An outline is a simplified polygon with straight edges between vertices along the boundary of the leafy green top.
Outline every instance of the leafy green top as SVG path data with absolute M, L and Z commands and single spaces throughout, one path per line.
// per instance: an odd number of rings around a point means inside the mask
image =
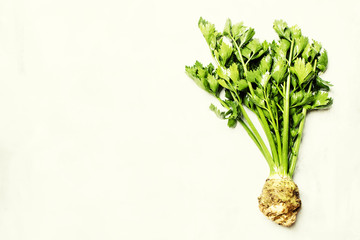
M 254 29 L 245 26 L 241 23 L 234 24 L 228 19 L 222 32 L 218 32 L 214 25 L 200 17 L 198 25 L 208 45 L 216 65 L 215 67 L 211 64 L 204 66 L 198 62 L 191 66 L 186 66 L 185 70 L 189 77 L 193 79 L 197 85 L 218 99 L 227 111 L 223 112 L 211 104 L 210 108 L 220 119 L 228 119 L 228 127 L 235 127 L 238 122 L 242 125 L 258 147 L 269 164 L 271 173 L 279 173 L 292 176 L 294 171 L 303 129 L 305 117 L 308 111 L 318 109 L 325 109 L 330 107 L 333 101 L 328 95 L 331 84 L 319 77 L 326 70 L 328 61 L 327 53 L 317 41 L 309 41 L 307 37 L 303 36 L 298 26 L 289 27 L 285 21 L 276 20 L 273 27 L 279 37 L 278 41 L 270 43 L 253 38 L 255 34 Z M 265 132 L 271 148 L 271 155 L 243 107 L 245 106 L 256 114 Z

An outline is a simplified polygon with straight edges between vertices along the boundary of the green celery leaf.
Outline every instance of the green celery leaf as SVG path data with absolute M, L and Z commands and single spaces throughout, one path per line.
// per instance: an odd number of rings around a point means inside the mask
M 301 56 L 303 57 L 301 58 L 304 58 L 306 62 L 312 62 L 312 61 L 314 58 L 316 54 L 316 53 L 313 49 L 311 45 L 312 44 L 307 44 L 303 51 Z
M 292 138 L 295 138 L 296 137 L 298 133 L 298 129 L 292 128 L 290 130 L 290 134 Z M 290 141 L 293 142 L 295 141 Z
M 215 113 L 217 117 L 219 117 L 221 119 L 225 119 L 225 112 L 221 112 L 217 107 L 212 104 L 209 106 L 209 109 Z
M 218 34 L 216 31 L 214 24 L 212 24 L 207 21 L 201 17 L 200 18 L 198 22 L 198 25 L 206 41 L 210 47 L 211 50 L 214 50 L 216 45 L 216 38 Z
M 244 90 L 244 89 L 248 88 L 248 84 L 246 80 L 242 79 L 240 81 L 236 82 L 235 83 L 235 88 L 240 91 Z
M 257 53 L 259 51 L 263 48 L 262 44 L 260 43 L 258 39 L 253 39 L 253 40 L 249 42 L 246 46 L 246 48 L 250 49 L 253 54 Z
M 297 88 L 298 84 L 298 80 L 296 76 L 294 74 L 290 74 L 290 78 L 291 84 L 294 88 Z
M 265 39 L 262 43 L 262 45 L 264 52 L 268 51 L 268 50 L 270 46 L 270 45 Z
M 216 70 L 216 72 L 220 78 L 222 78 L 228 81 L 229 79 L 229 77 L 227 73 L 227 70 L 220 66 L 220 68 L 219 66 Z
M 259 87 L 254 90 L 255 96 L 256 94 L 259 98 L 264 99 L 264 94 L 263 89 L 262 89 Z
M 205 77 L 206 71 L 205 72 L 201 63 L 197 61 L 192 67 L 188 66 L 185 67 L 186 74 L 201 88 L 204 90 L 209 91 L 209 86 L 207 82 Z M 202 77 L 199 76 L 199 71 L 200 69 L 200 74 Z
M 267 84 L 271 77 L 271 76 L 270 72 L 266 71 L 266 72 L 262 74 L 260 70 L 261 69 L 256 69 L 258 70 L 253 70 L 248 72 L 247 77 L 248 81 L 251 82 L 255 82 L 259 85 L 260 85 L 265 88 Z
M 304 49 L 308 43 L 308 38 L 306 37 L 301 36 L 297 38 L 295 38 L 294 51 L 294 57 L 292 58 L 296 58 Z
M 219 83 L 218 82 L 213 75 L 208 75 L 207 78 L 208 84 L 209 82 L 209 86 L 211 90 L 211 91 L 217 95 L 219 87 Z
M 213 74 L 215 69 L 212 63 L 211 63 L 206 67 L 209 74 Z
M 229 118 L 236 119 L 238 116 L 238 106 L 237 102 L 233 101 L 226 101 L 226 102 L 230 107 L 232 111 L 231 117 L 230 115 Z
M 321 54 L 318 59 L 317 67 L 321 72 L 325 72 L 327 68 L 328 63 L 328 59 L 327 52 L 325 49 Z
M 218 61 L 216 62 L 220 62 L 220 57 L 219 52 L 216 48 L 213 52 L 213 56 L 214 55 L 216 60 Z
M 244 105 L 250 109 L 254 110 L 255 109 L 255 105 L 253 103 L 250 99 L 250 97 L 251 99 L 250 94 L 248 94 L 244 97 L 243 101 Z
M 271 76 L 270 72 L 267 72 L 263 74 L 262 73 L 260 83 L 262 87 L 266 88 L 268 81 L 270 80 Z M 270 91 L 270 88 L 269 89 Z
M 318 41 L 313 40 L 312 46 L 313 50 L 317 53 L 321 53 L 320 52 L 322 48 L 322 47 L 321 43 L 317 42 Z
M 223 34 L 226 36 L 231 36 L 232 34 L 231 29 L 232 31 L 232 27 L 231 20 L 229 19 L 227 19 L 224 27 Z
M 240 50 L 242 55 L 243 56 L 248 59 L 255 59 L 262 55 L 265 51 L 263 50 L 263 46 L 259 41 L 258 39 L 253 39 L 244 47 Z M 240 57 L 236 54 L 239 60 L 240 60 Z
M 314 96 L 315 101 L 311 107 L 313 109 L 325 109 L 331 106 L 333 102 L 332 98 L 328 97 L 328 92 L 318 91 Z
M 285 75 L 286 77 L 287 69 L 287 65 L 285 61 L 283 60 L 279 60 L 277 61 L 276 61 L 273 67 L 272 72 L 272 76 L 275 81 L 279 84 L 282 82 L 283 82 Z
M 274 42 L 273 41 L 272 48 L 275 52 L 276 53 L 276 57 L 279 59 L 287 60 L 287 53 L 291 45 L 289 41 L 285 39 L 281 39 L 278 43 Z
M 290 108 L 290 116 L 295 114 L 299 112 L 299 109 L 297 108 Z
M 252 51 L 248 48 L 245 47 L 245 48 L 240 49 L 241 53 L 242 56 L 248 59 L 250 59 L 252 55 Z M 241 61 L 241 58 L 237 50 L 235 53 L 235 54 L 238 60 Z
M 302 58 L 297 58 L 295 61 L 294 66 L 290 68 L 291 72 L 295 74 L 296 75 L 298 79 L 299 85 L 301 85 L 311 79 L 313 72 L 313 68 L 311 64 L 309 63 L 305 64 L 305 60 Z
M 312 93 L 310 92 L 305 92 L 301 91 L 303 96 L 302 95 L 302 99 L 295 104 L 294 103 L 291 107 L 305 106 L 306 105 L 311 103 L 312 102 L 313 102 L 314 97 Z
M 229 128 L 235 128 L 237 124 L 237 120 L 235 119 L 230 118 L 229 120 L 228 118 L 228 123 L 227 124 Z
M 239 71 L 238 69 L 238 65 L 235 63 L 233 63 L 229 68 L 230 74 L 230 78 L 235 82 L 239 81 L 240 79 Z
M 305 92 L 303 91 L 296 91 L 298 92 L 294 92 L 291 94 L 290 101 L 290 106 L 294 106 L 298 103 L 304 98 Z
M 291 27 L 290 30 L 292 38 L 298 38 L 302 36 L 301 29 L 296 25 L 295 25 Z
M 303 118 L 304 120 L 304 115 L 301 113 L 297 113 L 299 114 L 293 114 L 292 117 L 293 123 L 293 127 L 297 127 L 300 123 Z
M 233 36 L 235 40 L 238 40 L 241 35 L 243 35 L 247 28 L 244 26 L 242 22 L 236 24 L 235 23 L 232 27 L 231 31 Z
M 268 51 L 261 49 L 263 50 L 261 50 L 251 57 L 251 60 L 254 60 L 259 58 Z
M 274 29 L 280 38 L 285 38 L 289 40 L 290 40 L 290 31 L 288 27 L 287 23 L 282 20 L 275 20 L 273 25 L 273 29 Z
M 229 100 L 234 100 L 233 96 L 232 95 L 230 90 L 226 89 L 225 90 L 225 97 Z
M 255 51 L 254 53 L 251 49 L 250 60 L 254 60 L 259 58 L 264 55 L 264 54 L 268 52 L 269 48 L 269 44 L 265 41 L 261 44 L 262 48 L 260 49 L 261 48 L 255 49 Z
M 205 78 L 206 78 L 208 73 L 207 69 L 203 68 L 204 67 L 201 67 L 197 68 L 197 74 L 200 79 Z
M 247 76 L 248 81 L 253 83 L 256 82 L 260 82 L 261 80 L 261 74 L 259 70 L 255 70 L 251 71 L 248 71 Z
M 261 100 L 257 95 L 252 95 L 248 94 L 249 98 L 250 101 L 254 104 L 262 108 L 265 108 L 265 102 L 262 98 Z
M 248 43 L 252 38 L 255 34 L 255 32 L 253 28 L 248 28 L 240 37 L 240 47 Z
M 260 72 L 263 74 L 265 74 L 265 73 L 270 71 L 272 64 L 272 58 L 269 53 L 268 55 L 267 55 L 261 59 L 259 67 Z
M 230 89 L 231 89 L 229 85 L 229 77 L 227 71 L 227 69 L 225 69 L 220 66 L 216 70 L 216 72 L 219 77 L 217 80 L 220 85 L 225 88 Z
M 331 86 L 334 86 L 329 82 L 324 80 L 317 76 L 316 79 L 316 88 L 317 86 L 319 90 L 329 91 Z
M 223 66 L 225 66 L 226 62 L 231 55 L 233 51 L 232 47 L 227 44 L 223 41 L 222 42 L 220 46 L 220 48 L 218 52 L 220 57 L 221 57 L 220 61 Z
M 217 79 L 218 83 L 223 87 L 227 89 L 231 89 L 226 81 L 222 79 Z
M 274 85 L 276 84 L 272 84 L 271 87 L 271 92 L 273 96 L 277 95 L 279 92 L 276 86 Z
M 219 85 L 215 75 L 214 68 L 214 66 L 210 63 L 208 66 L 204 67 L 200 62 L 196 61 L 196 63 L 192 66 L 185 66 L 185 69 L 186 73 L 199 87 L 216 96 L 218 96 L 219 92 Z

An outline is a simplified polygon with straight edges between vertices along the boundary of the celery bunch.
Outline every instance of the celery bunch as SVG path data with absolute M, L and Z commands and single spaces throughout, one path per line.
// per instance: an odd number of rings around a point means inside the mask
M 218 99 L 224 110 L 217 109 L 212 103 L 209 108 L 221 119 L 226 119 L 229 127 L 234 128 L 240 123 L 254 142 L 268 163 L 270 172 L 268 180 L 259 199 L 259 205 L 261 210 L 267 217 L 284 226 L 291 226 L 295 221 L 297 212 L 301 204 L 296 184 L 291 183 L 298 157 L 305 122 L 305 118 L 309 111 L 329 108 L 333 101 L 328 95 L 331 84 L 319 77 L 327 68 L 328 60 L 327 53 L 317 41 L 311 41 L 303 35 L 297 25 L 290 27 L 282 20 L 275 20 L 273 27 L 280 39 L 270 43 L 254 38 L 255 32 L 253 28 L 246 27 L 241 23 L 234 24 L 228 19 L 222 32 L 217 31 L 214 25 L 200 17 L 198 25 L 209 47 L 212 56 L 216 64 L 203 65 L 197 61 L 193 66 L 185 66 L 187 75 L 194 80 L 197 85 Z M 265 133 L 270 149 L 266 146 L 264 141 L 255 127 L 245 108 L 253 112 L 257 117 Z M 278 205 L 268 199 L 280 197 Z M 288 196 L 279 196 L 280 192 L 286 192 Z M 288 202 L 294 203 L 290 206 L 286 206 Z M 278 210 L 268 212 L 275 207 Z M 298 199 L 294 201 L 295 194 Z

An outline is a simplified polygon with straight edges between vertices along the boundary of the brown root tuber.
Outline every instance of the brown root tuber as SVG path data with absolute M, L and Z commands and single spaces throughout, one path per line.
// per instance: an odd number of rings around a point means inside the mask
M 299 191 L 297 186 L 290 177 L 286 177 L 277 175 L 276 176 L 272 176 L 267 179 L 262 190 L 262 194 L 258 199 L 259 203 L 259 207 L 261 211 L 266 217 L 280 225 L 284 226 L 289 227 L 295 223 L 297 214 L 300 209 L 301 205 L 301 201 L 299 197 Z

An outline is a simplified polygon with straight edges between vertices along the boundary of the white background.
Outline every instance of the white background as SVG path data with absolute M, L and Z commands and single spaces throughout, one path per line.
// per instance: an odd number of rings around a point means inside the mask
M 38 0 L 0 0 L 0 240 L 90 240 L 94 239 L 147 240 L 322 239 L 360 239 L 360 168 L 359 145 L 360 123 L 359 78 L 360 60 L 360 2 L 356 0 L 328 1 L 305 0 L 301 1 L 174 1 L 64 0 L 60 1 Z M 303 29 L 303 34 L 320 41 L 329 52 L 329 68 L 323 78 L 333 83 L 334 104 L 331 110 L 311 113 L 307 119 L 295 180 L 299 187 L 303 204 L 296 224 L 291 228 L 284 228 L 269 221 L 258 210 L 257 199 L 268 173 L 265 160 L 242 128 L 230 129 L 209 110 L 208 106 L 216 101 L 196 86 L 184 73 L 184 66 L 193 64 L 197 59 L 206 64 L 212 59 L 206 43 L 196 25 L 200 15 L 214 23 L 220 31 L 228 17 L 235 22 L 244 21 L 246 25 L 254 27 L 258 38 L 270 41 L 276 37 L 271 25 L 274 19 L 283 19 L 291 25 L 297 24 Z

